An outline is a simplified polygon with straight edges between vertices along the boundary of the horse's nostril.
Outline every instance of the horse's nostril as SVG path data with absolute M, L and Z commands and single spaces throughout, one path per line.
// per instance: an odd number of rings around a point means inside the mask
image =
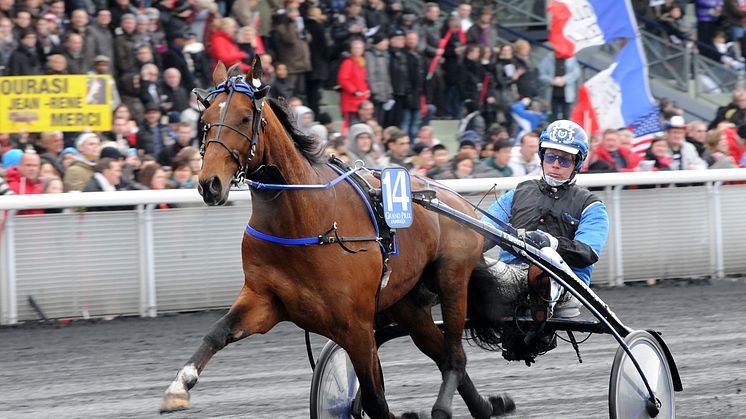
M 221 190 L 221 184 L 220 180 L 217 176 L 210 178 L 208 185 L 208 192 L 213 196 L 217 196 L 220 194 Z

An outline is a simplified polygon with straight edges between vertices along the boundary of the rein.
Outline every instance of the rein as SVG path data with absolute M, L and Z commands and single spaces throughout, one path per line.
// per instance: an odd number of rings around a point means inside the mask
M 325 184 L 302 184 L 298 185 L 278 184 L 263 183 L 247 179 L 245 181 L 249 186 L 259 190 L 322 190 L 331 188 L 343 180 L 346 179 L 363 168 L 363 166 L 360 166 L 337 177 L 331 181 Z M 334 168 L 335 167 L 330 164 L 329 165 Z

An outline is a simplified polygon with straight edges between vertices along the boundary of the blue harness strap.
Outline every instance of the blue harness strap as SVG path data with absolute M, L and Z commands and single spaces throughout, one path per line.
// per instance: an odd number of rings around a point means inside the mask
M 246 232 L 251 235 L 260 239 L 271 242 L 284 245 L 307 245 L 320 244 L 320 240 L 319 237 L 295 238 L 285 238 L 274 236 L 260 232 L 247 224 L 246 228 Z

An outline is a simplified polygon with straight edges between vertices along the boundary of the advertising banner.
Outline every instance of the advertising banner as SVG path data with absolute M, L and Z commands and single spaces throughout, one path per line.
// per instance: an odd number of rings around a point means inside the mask
M 50 131 L 74 132 L 87 130 L 98 131 L 107 131 L 111 129 L 111 92 L 110 85 L 111 75 L 48 75 L 46 76 L 26 76 L 0 77 L 0 133 L 15 133 L 25 131 L 32 133 Z

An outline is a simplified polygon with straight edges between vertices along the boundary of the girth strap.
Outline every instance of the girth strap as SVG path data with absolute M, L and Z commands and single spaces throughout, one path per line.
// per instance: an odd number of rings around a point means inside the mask
M 298 246 L 309 245 L 340 244 L 346 250 L 351 253 L 357 253 L 357 251 L 344 247 L 342 243 L 349 242 L 378 241 L 377 237 L 363 236 L 340 237 L 337 232 L 337 226 L 335 222 L 332 227 L 323 234 L 315 237 L 297 238 L 286 238 L 275 236 L 261 232 L 247 224 L 246 231 L 248 234 L 263 240 L 278 244 Z M 333 232 L 333 236 L 329 235 Z

